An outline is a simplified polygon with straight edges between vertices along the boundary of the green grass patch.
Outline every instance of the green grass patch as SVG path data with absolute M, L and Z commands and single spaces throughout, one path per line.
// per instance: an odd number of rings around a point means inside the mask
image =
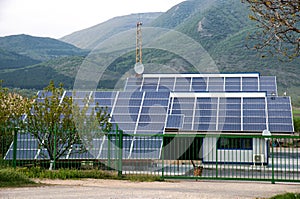
M 283 194 L 277 195 L 269 199 L 300 199 L 300 194 L 298 193 L 285 193 L 287 194 Z
M 16 171 L 17 170 L 5 168 L 7 169 L 0 169 L 0 187 L 15 187 L 24 186 L 28 186 L 36 184 L 36 183 L 29 179 L 24 173 Z
M 39 167 L 34 167 L 32 168 L 20 168 L 17 170 L 30 178 L 49 179 L 60 179 L 64 180 L 69 179 L 83 179 L 87 178 L 98 179 L 102 179 L 123 180 L 135 181 L 142 182 L 146 182 L 161 181 L 161 178 L 159 176 L 147 175 L 124 175 L 119 177 L 117 173 L 118 172 L 113 171 L 91 170 L 86 170 L 66 169 L 62 169 L 50 171 Z

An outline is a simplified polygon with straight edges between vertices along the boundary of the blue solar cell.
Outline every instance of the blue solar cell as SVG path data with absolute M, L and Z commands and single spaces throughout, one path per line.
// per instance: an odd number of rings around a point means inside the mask
M 241 104 L 220 104 L 220 109 L 231 110 L 240 110 L 241 108 Z
M 167 98 L 167 100 L 159 100 L 149 99 L 145 99 L 143 103 L 143 106 L 149 107 L 156 106 L 161 106 L 168 107 L 169 102 Z
M 268 109 L 284 110 L 290 110 L 291 108 L 290 104 L 284 103 L 279 103 L 281 104 L 277 103 L 279 104 L 274 103 L 273 105 L 273 103 L 269 103 L 268 105 Z
M 227 116 L 240 117 L 241 115 L 241 111 L 239 110 L 219 110 L 219 115 L 222 116 Z
M 17 148 L 20 149 L 37 149 L 39 145 L 38 141 L 36 139 L 34 140 L 25 140 L 27 141 L 22 140 L 18 140 L 17 144 Z
M 38 151 L 36 147 L 36 149 L 20 149 L 18 148 L 16 152 L 16 159 L 19 160 L 34 160 L 35 157 Z M 11 148 L 6 155 L 5 159 L 8 160 L 12 160 L 13 158 L 13 151 Z
M 264 111 L 265 107 L 265 104 L 243 104 L 243 109 L 263 109 Z
M 181 92 L 188 91 L 186 92 L 190 91 L 190 86 L 188 85 L 184 86 L 176 86 L 175 89 L 176 92 Z
M 94 99 L 98 98 L 105 99 L 110 99 L 114 100 L 115 96 L 116 96 L 116 92 L 99 92 L 97 91 L 93 93 L 93 97 Z
M 19 140 L 24 140 L 22 139 L 27 140 L 31 140 L 31 139 L 35 140 L 35 138 L 32 134 L 28 133 L 18 133 L 17 138 Z
M 227 84 L 232 83 L 236 85 L 236 84 L 240 84 L 241 80 L 241 78 L 239 77 L 226 77 L 225 81 L 226 83 Z
M 265 98 L 244 98 L 243 101 L 244 104 L 265 104 Z
M 194 98 L 174 98 L 173 102 L 174 104 L 178 103 L 176 104 L 187 103 L 192 103 L 193 104 L 195 100 Z
M 195 123 L 216 123 L 216 117 L 195 117 L 194 120 Z
M 116 106 L 120 106 L 131 107 L 135 106 L 136 107 L 140 107 L 142 102 L 142 100 L 140 99 L 119 99 L 121 98 L 117 99 L 116 104 Z
M 141 113 L 144 114 L 166 114 L 167 110 L 167 107 L 159 106 L 154 106 L 150 107 L 142 107 Z
M 120 92 L 118 96 L 118 99 L 142 99 L 143 95 L 143 92 L 136 91 L 134 92 Z
M 253 124 L 259 124 L 257 123 L 265 124 L 266 122 L 266 118 L 264 117 L 243 117 L 243 121 L 244 123 Z
M 205 77 L 193 77 L 192 80 L 193 83 L 206 83 L 207 82 L 207 78 Z
M 199 104 L 204 103 L 217 104 L 218 103 L 218 99 L 216 98 L 197 98 L 197 103 L 201 103 Z
M 118 107 L 116 106 L 114 110 L 113 114 L 124 114 L 122 115 L 126 114 L 124 115 L 129 114 L 135 114 L 139 113 L 140 107 L 125 107 L 127 106 Z
M 269 110 L 268 113 L 269 117 L 286 117 L 290 118 L 292 117 L 291 112 L 292 111 L 284 110 L 279 110 L 281 111 L 275 110 Z
M 193 109 L 194 108 L 194 104 L 185 104 L 183 103 L 179 104 L 175 103 L 177 104 L 173 104 L 173 109 Z
M 216 129 L 216 125 L 215 123 L 203 124 L 199 124 L 195 123 L 194 126 L 194 130 L 205 131 L 215 131 Z
M 219 117 L 219 123 L 228 124 L 226 123 L 231 124 L 240 124 L 241 122 L 241 118 L 239 117 Z
M 191 116 L 184 116 L 183 121 L 184 119 L 184 123 L 192 123 L 193 121 L 193 117 Z
M 112 106 L 114 103 L 114 99 L 95 99 L 93 103 L 93 104 L 101 106 L 105 106 L 103 107 L 108 106 Z
M 218 105 L 216 104 L 204 104 L 206 103 L 201 104 L 197 103 L 196 105 L 196 109 L 209 110 L 213 109 L 217 109 L 218 107 Z
M 164 123 L 153 123 L 155 122 L 149 123 L 145 123 L 139 122 L 138 125 L 138 129 L 136 130 L 141 131 L 153 131 L 153 133 L 155 133 L 159 131 L 159 132 L 163 130 L 165 125 Z
M 184 116 L 182 115 L 169 115 L 167 121 L 167 122 L 166 128 L 176 128 L 180 129 L 182 128 Z
M 265 117 L 266 113 L 265 115 L 265 110 L 244 110 L 243 113 L 245 117 L 252 117 L 250 116 L 259 117 Z
M 166 117 L 165 115 L 141 115 L 139 121 L 140 122 L 164 122 Z
M 241 98 L 220 98 L 220 103 L 223 104 L 221 103 L 230 104 L 240 104 L 241 102 Z
M 283 117 L 277 118 L 271 118 L 270 116 L 269 121 L 269 123 L 282 124 L 289 123 L 287 124 L 292 124 L 293 122 L 292 118 L 291 117 L 289 118 L 281 118 Z
M 257 131 L 261 132 L 266 129 L 266 124 L 244 124 L 243 127 L 244 131 Z
M 217 111 L 215 110 L 195 110 L 195 116 L 207 117 L 216 116 L 217 115 Z
M 269 124 L 269 130 L 272 132 L 293 132 L 293 130 L 292 125 L 276 124 Z
M 230 86 L 226 85 L 225 90 L 227 92 L 234 92 L 232 91 L 238 92 L 242 89 L 241 88 L 240 86 Z
M 228 124 L 224 123 L 226 124 L 219 124 L 218 126 L 218 130 L 223 131 L 240 131 L 241 129 L 241 125 L 239 124 Z
M 116 115 L 114 114 L 111 119 L 111 122 L 119 123 L 120 122 L 136 122 L 138 117 L 138 115 L 131 115 L 133 114 L 127 115 Z
M 148 137 L 136 137 L 133 144 L 136 149 L 138 148 L 143 149 L 160 149 L 162 144 L 162 139 L 158 138 L 157 139 L 153 139 Z
M 258 78 L 256 77 L 242 77 L 242 82 L 245 83 L 258 83 Z
M 146 92 L 145 97 L 145 99 L 164 99 L 168 100 L 169 98 L 170 93 L 168 92 Z

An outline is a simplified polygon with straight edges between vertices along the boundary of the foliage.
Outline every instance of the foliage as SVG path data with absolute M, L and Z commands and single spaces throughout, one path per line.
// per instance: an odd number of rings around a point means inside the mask
M 300 117 L 295 117 L 294 120 L 294 124 L 295 132 L 300 132 Z
M 13 187 L 26 186 L 35 184 L 35 182 L 34 182 L 27 177 L 24 173 L 18 172 L 13 169 L 8 169 L 8 168 L 6 169 L 0 169 L 0 187 Z
M 258 44 L 254 45 L 254 49 L 260 50 L 264 49 L 269 50 L 270 54 L 275 54 L 279 53 L 287 58 L 292 59 L 300 55 L 300 25 L 299 27 L 300 19 L 300 0 L 265 0 L 261 1 L 253 0 L 242 0 L 243 2 L 247 2 L 252 12 L 252 14 L 248 17 L 252 20 L 257 22 L 259 30 L 249 37 L 252 39 L 258 40 Z
M 300 194 L 298 193 L 287 193 L 278 195 L 275 196 L 270 198 L 271 199 L 300 199 Z
M 47 153 L 41 153 L 41 155 L 48 157 L 54 162 L 64 155 L 76 144 L 80 144 L 84 141 L 88 143 L 95 134 L 95 132 L 109 131 L 111 127 L 109 120 L 110 116 L 106 109 L 98 107 L 94 107 L 90 108 L 89 106 L 80 107 L 72 98 L 72 96 L 66 96 L 62 97 L 65 91 L 61 85 L 57 88 L 55 86 L 53 80 L 50 83 L 40 95 L 33 104 L 32 108 L 27 110 L 26 129 L 29 132 L 38 140 L 40 149 L 46 149 Z M 88 117 L 87 110 L 92 109 L 91 113 Z M 87 149 L 84 148 L 77 152 L 83 152 Z
M 21 97 L 23 96 L 14 93 L 10 93 L 7 88 L 3 88 L 2 86 L 2 82 L 0 80 L 0 126 L 3 127 L 7 125 L 14 124 L 18 123 L 19 120 L 22 120 L 22 116 L 27 110 L 30 105 L 30 100 L 27 98 Z

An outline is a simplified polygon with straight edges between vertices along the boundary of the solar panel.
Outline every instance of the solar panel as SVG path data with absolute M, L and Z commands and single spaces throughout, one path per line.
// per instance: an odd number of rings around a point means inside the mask
M 291 102 L 289 97 L 276 97 L 272 96 L 274 97 L 269 97 L 267 98 L 268 106 L 268 116 L 269 130 L 272 132 L 292 132 L 294 131 L 293 127 L 293 123 L 291 106 Z
M 267 128 L 272 132 L 289 133 L 293 132 L 293 126 L 290 97 L 277 97 L 276 77 L 264 77 L 257 74 L 203 74 L 165 75 L 147 75 L 142 78 L 128 78 L 126 83 L 124 92 L 80 91 L 67 91 L 64 96 L 72 96 L 75 102 L 84 107 L 88 102 L 93 108 L 97 104 L 101 107 L 107 107 L 111 117 L 111 122 L 124 132 L 123 153 L 123 158 L 159 158 L 162 142 L 161 137 L 152 137 L 152 135 L 165 133 L 165 129 L 174 129 L 193 131 L 198 131 L 251 132 L 261 132 Z M 116 140 L 113 136 L 109 141 L 106 135 L 98 138 L 94 138 L 89 146 L 84 146 L 88 151 L 80 153 L 83 145 L 73 145 L 72 149 L 62 156 L 62 159 L 104 159 L 116 155 L 115 144 Z M 46 149 L 39 148 L 38 141 L 28 134 L 19 134 L 18 139 L 18 159 L 50 159 Z M 12 145 L 6 154 L 6 159 L 12 159 Z M 39 92 L 39 96 L 47 96 L 52 94 Z M 229 97 L 224 97 L 227 93 L 234 94 Z M 269 97 L 265 97 L 260 91 L 265 92 Z M 110 141 L 112 149 L 108 149 Z
M 261 76 L 260 79 L 260 90 L 263 91 L 267 92 L 267 95 L 276 95 L 277 97 L 277 90 L 276 77 L 272 76 Z

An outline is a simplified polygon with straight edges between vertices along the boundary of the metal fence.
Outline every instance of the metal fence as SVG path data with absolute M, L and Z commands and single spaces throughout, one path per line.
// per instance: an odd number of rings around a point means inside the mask
M 130 174 L 138 174 L 155 175 L 160 176 L 164 179 L 183 179 L 240 180 L 269 181 L 273 183 L 281 181 L 292 182 L 300 182 L 300 137 L 291 135 L 281 136 L 239 135 L 209 134 L 210 135 L 195 134 L 133 135 L 122 134 L 122 131 L 118 131 L 108 134 L 104 134 L 97 138 L 92 140 L 92 145 L 82 150 L 83 143 L 73 146 L 67 150 L 65 154 L 55 161 L 55 168 L 89 169 L 110 170 L 117 171 L 121 174 L 125 175 Z M 27 133 L 16 133 L 15 129 L 7 128 L 1 128 L 0 145 L 1 166 L 6 165 L 13 166 L 32 167 L 36 166 L 49 168 L 53 162 L 48 156 L 44 155 L 45 151 L 34 137 Z

